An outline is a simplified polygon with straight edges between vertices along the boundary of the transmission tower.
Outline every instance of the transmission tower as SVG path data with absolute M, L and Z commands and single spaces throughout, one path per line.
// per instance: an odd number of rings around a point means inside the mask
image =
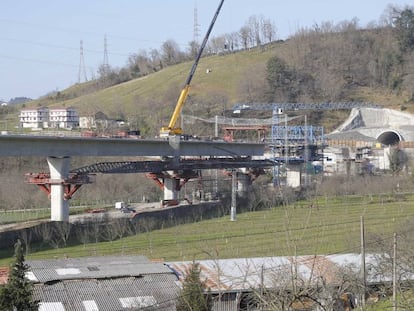
M 106 75 L 108 73 L 109 65 L 108 55 L 107 42 L 107 38 L 105 34 L 104 39 L 104 52 L 103 67 Z
M 83 42 L 84 41 L 80 40 L 80 60 L 79 64 L 78 79 L 78 83 L 82 82 L 81 81 L 81 77 L 83 74 L 84 82 L 87 82 L 87 79 L 85 66 L 84 59 L 83 46 Z
M 193 37 L 193 41 L 197 43 L 198 43 L 199 35 L 199 30 L 198 17 L 197 6 L 195 6 L 194 9 L 194 22 Z

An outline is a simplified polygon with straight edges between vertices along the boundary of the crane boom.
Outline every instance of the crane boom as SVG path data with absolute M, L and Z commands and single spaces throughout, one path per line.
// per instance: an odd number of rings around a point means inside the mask
M 204 49 L 207 43 L 210 34 L 223 4 L 225 0 L 221 0 L 221 1 L 212 20 L 204 38 L 196 57 L 188 76 L 184 87 L 181 92 L 176 104 L 175 108 L 170 120 L 168 127 L 162 127 L 160 131 L 160 137 L 166 137 L 172 135 L 181 135 L 183 132 L 181 128 L 176 126 L 177 121 L 181 114 L 181 112 L 188 95 L 190 87 L 190 84 L 195 72 Z

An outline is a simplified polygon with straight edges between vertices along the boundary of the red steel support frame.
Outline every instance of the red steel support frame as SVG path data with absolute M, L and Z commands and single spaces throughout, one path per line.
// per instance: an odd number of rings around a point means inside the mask
M 85 174 L 72 174 L 66 179 L 56 180 L 58 179 L 51 179 L 49 173 L 29 173 L 25 175 L 25 183 L 35 184 L 44 192 L 48 195 L 48 198 L 50 198 L 51 190 L 51 185 L 56 184 L 62 184 L 64 187 L 64 199 L 67 200 L 71 199 L 76 192 L 82 185 L 87 184 L 93 183 L 95 180 L 95 175 Z

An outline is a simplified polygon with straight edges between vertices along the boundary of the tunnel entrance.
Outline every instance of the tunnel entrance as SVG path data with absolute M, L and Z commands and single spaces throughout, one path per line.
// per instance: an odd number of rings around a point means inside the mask
M 398 132 L 394 131 L 386 131 L 382 133 L 377 137 L 378 142 L 385 145 L 394 145 L 399 143 L 402 139 L 402 138 Z

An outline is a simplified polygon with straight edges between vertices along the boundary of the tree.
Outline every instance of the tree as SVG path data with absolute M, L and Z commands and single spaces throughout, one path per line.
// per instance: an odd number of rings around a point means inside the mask
M 200 280 L 200 268 L 198 263 L 193 262 L 193 263 L 189 271 L 184 280 L 183 289 L 177 303 L 176 310 L 179 311 L 206 311 L 211 310 L 212 304 L 211 296 L 209 294 L 205 295 L 204 293 L 206 288 L 205 283 Z
M 414 11 L 409 8 L 407 8 L 402 11 L 394 19 L 394 25 L 398 32 L 398 37 L 401 49 L 402 51 L 408 50 L 412 50 L 414 47 Z
M 407 156 L 404 151 L 398 148 L 390 148 L 389 154 L 388 155 L 390 164 L 390 168 L 393 175 L 398 175 L 403 169 L 407 162 Z
M 162 44 L 161 51 L 162 49 L 161 55 L 163 64 L 167 66 L 176 64 L 180 62 L 183 59 L 182 54 L 179 48 L 179 45 L 173 40 L 171 39 L 166 41 Z
M 281 266 L 277 269 L 270 268 L 262 268 L 262 278 L 260 287 L 254 289 L 252 294 L 247 302 L 251 305 L 256 305 L 257 310 L 279 311 L 302 310 L 328 310 L 339 311 L 350 310 L 355 307 L 355 297 L 353 293 L 357 293 L 361 286 L 356 266 L 350 265 L 345 265 L 341 267 L 330 268 L 324 272 L 321 264 L 326 258 L 318 256 L 311 256 L 311 257 L 299 259 L 303 262 L 301 262 L 292 257 L 292 263 L 287 265 Z M 309 274 L 306 275 L 300 272 L 299 265 L 305 263 L 310 269 Z M 265 275 L 263 270 L 267 270 Z
M 38 301 L 33 300 L 32 294 L 33 288 L 31 283 L 26 277 L 26 273 L 30 267 L 24 263 L 23 247 L 19 239 L 15 245 L 15 261 L 10 270 L 10 274 L 6 286 L 0 289 L 0 309 L 6 311 L 22 310 L 27 311 L 33 311 L 38 310 Z
M 276 56 L 269 59 L 266 65 L 266 79 L 269 87 L 268 102 L 277 101 L 283 101 L 294 102 L 300 99 L 301 96 L 307 96 L 312 99 L 316 93 L 313 76 L 310 74 L 293 69 L 282 59 Z

